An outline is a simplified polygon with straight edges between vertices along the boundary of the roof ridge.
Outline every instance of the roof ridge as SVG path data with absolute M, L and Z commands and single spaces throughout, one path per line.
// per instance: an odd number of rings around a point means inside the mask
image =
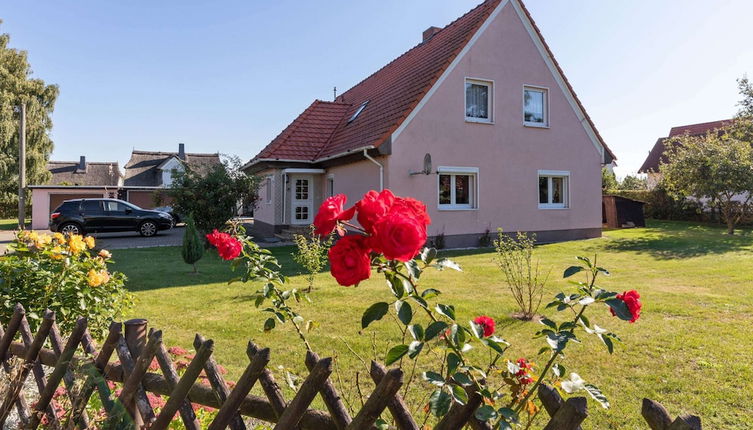
M 724 122 L 733 121 L 734 119 L 735 118 L 731 118 L 727 119 L 717 120 L 697 123 L 679 125 L 675 126 L 672 126 L 671 129 L 678 128 L 697 126 L 711 124 Z
M 338 98 L 342 98 L 349 92 L 362 84 L 380 72 L 418 48 L 426 45 L 433 40 L 436 40 L 436 36 L 440 33 L 464 18 L 486 4 L 487 3 L 498 2 L 501 0 L 483 0 L 482 2 L 448 24 L 435 33 L 428 41 L 421 41 L 398 56 L 357 83 L 341 94 Z M 482 22 L 486 20 L 487 16 Z M 475 34 L 475 29 L 473 33 Z M 467 41 L 463 46 L 464 47 Z

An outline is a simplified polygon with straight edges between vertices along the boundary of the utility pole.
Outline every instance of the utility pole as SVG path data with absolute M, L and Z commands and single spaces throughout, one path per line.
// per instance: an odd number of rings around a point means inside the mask
M 25 220 L 26 216 L 25 211 L 26 195 L 25 197 L 26 181 L 26 106 L 23 101 L 20 106 L 19 146 L 19 190 L 18 195 L 19 199 L 18 212 L 18 225 L 21 230 L 25 229 Z

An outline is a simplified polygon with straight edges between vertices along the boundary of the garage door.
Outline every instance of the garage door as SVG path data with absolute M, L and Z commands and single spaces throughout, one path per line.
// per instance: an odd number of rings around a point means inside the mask
M 86 198 L 102 198 L 104 194 L 100 193 L 67 193 L 63 194 L 50 194 L 50 199 L 49 208 L 50 214 L 66 200 Z
M 127 194 L 127 200 L 131 203 L 145 209 L 151 209 L 157 206 L 164 206 L 172 204 L 173 199 L 164 192 L 162 191 L 151 191 L 129 190 Z M 154 204 L 158 202 L 160 204 Z

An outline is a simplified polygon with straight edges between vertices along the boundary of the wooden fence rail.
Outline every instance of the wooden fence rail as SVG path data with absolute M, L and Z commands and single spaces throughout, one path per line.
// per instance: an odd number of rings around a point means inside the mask
M 95 391 L 100 398 L 107 425 L 113 428 L 133 428 L 166 429 L 177 416 L 187 429 L 247 429 L 243 417 L 251 417 L 274 425 L 274 429 L 329 430 L 372 429 L 379 418 L 389 413 L 396 428 L 400 430 L 420 430 L 399 392 L 404 382 L 401 369 L 388 369 L 376 362 L 371 363 L 370 376 L 376 386 L 359 411 L 352 417 L 329 378 L 333 370 L 332 358 L 321 358 L 311 351 L 306 354 L 305 363 L 309 373 L 292 399 L 287 402 L 268 367 L 271 351 L 249 342 L 247 348 L 248 363 L 242 375 L 235 384 L 227 384 L 213 356 L 214 342 L 197 334 L 194 343 L 196 353 L 180 376 L 163 342 L 161 330 L 148 330 L 146 320 L 131 320 L 124 323 L 111 323 L 107 336 L 98 351 L 88 331 L 86 319 L 80 318 L 65 341 L 60 334 L 52 311 L 45 312 L 36 334 L 31 332 L 23 307 L 17 304 L 13 315 L 4 327 L 0 325 L 0 362 L 6 375 L 0 394 L 0 428 L 5 423 L 12 411 L 16 410 L 20 428 L 35 429 L 41 425 L 68 430 L 88 428 L 93 417 L 87 416 L 86 407 Z M 537 393 L 549 418 L 544 430 L 578 430 L 588 415 L 586 398 L 582 397 L 563 399 L 555 389 L 542 385 Z M 444 430 L 460 429 L 468 426 L 474 430 L 491 429 L 490 425 L 475 418 L 474 413 L 482 403 L 480 395 L 469 389 L 469 400 L 465 405 L 455 404 L 434 428 Z M 641 413 L 652 430 L 701 430 L 700 418 L 693 416 L 681 416 L 672 421 L 665 407 L 645 398 Z M 210 423 L 200 423 L 195 410 L 196 404 L 218 409 Z M 31 373 L 39 393 L 37 401 L 30 405 L 24 392 L 25 382 Z M 70 408 L 62 412 L 53 407 L 53 399 L 62 383 Z M 165 396 L 167 400 L 156 411 L 148 393 Z M 318 395 L 328 411 L 309 408 Z M 264 398 L 249 393 L 257 383 L 262 387 Z M 119 392 L 112 393 L 107 381 L 121 383 Z M 197 382 L 203 371 L 210 386 Z M 159 373 L 150 371 L 153 362 L 157 362 Z

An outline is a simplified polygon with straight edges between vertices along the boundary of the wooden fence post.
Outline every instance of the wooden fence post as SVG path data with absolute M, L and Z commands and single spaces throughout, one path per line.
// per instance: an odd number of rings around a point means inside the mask
M 400 430 L 419 430 L 419 426 L 412 417 L 409 410 L 402 397 L 399 393 L 397 393 L 389 399 L 387 406 L 397 425 Z M 379 385 L 387 372 L 386 368 L 372 359 L 369 373 L 375 384 Z
M 377 386 L 359 412 L 347 428 L 347 430 L 357 430 L 369 428 L 373 425 L 380 415 L 397 393 L 403 383 L 402 378 L 404 373 L 399 368 L 395 368 L 388 371 Z
M 642 404 L 641 413 L 644 419 L 649 425 L 652 430 L 702 430 L 701 421 L 699 417 L 692 415 L 682 415 L 678 417 L 673 421 L 665 407 L 659 403 L 650 399 L 644 398 Z
M 339 430 L 343 430 L 349 425 L 352 420 L 340 397 L 332 383 L 327 379 L 322 385 L 319 391 L 322 398 L 328 410 Z M 310 350 L 306 352 L 305 363 L 309 371 L 312 371 L 313 369 L 320 360 L 317 354 Z
M 148 321 L 145 319 L 133 319 L 123 322 L 125 343 L 130 354 L 131 359 L 134 360 L 138 357 L 146 344 L 147 330 Z M 134 421 L 134 425 L 138 428 L 144 427 L 144 420 L 135 404 L 135 399 L 125 405 L 131 414 Z
M 315 397 L 318 392 L 319 388 L 332 373 L 332 358 L 325 358 L 318 361 L 318 362 L 301 385 L 296 395 L 285 410 L 274 428 L 276 430 L 286 430 L 295 428 L 306 410 Z
M 230 391 L 226 383 L 219 370 L 214 358 L 210 356 L 204 365 L 204 369 L 211 386 L 219 400 L 221 405 L 226 401 L 230 393 Z M 230 430 L 245 430 L 246 427 L 240 414 L 236 413 L 229 424 Z M 206 340 L 204 337 L 197 333 L 195 336 L 193 344 L 197 351 Z

